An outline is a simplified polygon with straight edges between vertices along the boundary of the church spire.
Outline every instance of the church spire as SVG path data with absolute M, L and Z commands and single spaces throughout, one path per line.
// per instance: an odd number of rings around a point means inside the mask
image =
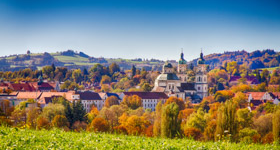
M 181 48 L 181 52 L 179 62 L 179 64 L 186 64 L 186 60 L 184 58 L 183 48 Z

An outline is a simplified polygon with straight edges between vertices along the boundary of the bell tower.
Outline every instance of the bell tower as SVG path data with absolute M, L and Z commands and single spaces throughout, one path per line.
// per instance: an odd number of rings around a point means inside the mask
M 195 83 L 195 88 L 197 91 L 197 93 L 201 98 L 202 99 L 208 95 L 208 90 L 207 75 L 207 71 L 204 58 L 203 59 L 203 54 L 201 50 L 200 57 L 197 62 L 196 74 Z
M 182 50 L 178 64 L 177 73 L 177 75 L 181 81 L 182 82 L 187 82 L 188 78 L 186 71 L 187 71 L 187 62 L 184 58 L 184 55 L 183 50 Z

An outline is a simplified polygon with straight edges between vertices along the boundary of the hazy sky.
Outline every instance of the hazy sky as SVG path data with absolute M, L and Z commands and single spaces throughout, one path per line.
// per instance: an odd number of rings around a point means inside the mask
M 0 0 L 0 56 L 12 54 L 25 53 L 29 49 L 32 53 L 41 52 L 50 52 L 63 51 L 69 49 L 77 51 L 82 51 L 94 57 L 137 58 L 178 59 L 182 48 L 184 49 L 185 57 L 188 61 L 198 57 L 201 49 L 206 54 L 240 50 L 244 49 L 248 51 L 268 49 L 280 50 L 280 1 L 274 0 L 219 0 L 187 0 L 183 1 L 177 0 L 112 0 L 108 1 L 104 0 L 33 0 Z

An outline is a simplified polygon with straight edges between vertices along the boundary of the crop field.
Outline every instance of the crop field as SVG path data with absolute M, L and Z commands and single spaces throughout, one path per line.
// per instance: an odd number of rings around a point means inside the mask
M 27 129 L 10 128 L 4 127 L 0 127 L 0 149 L 102 149 L 106 150 L 111 149 L 173 149 L 196 149 L 200 150 L 213 149 L 226 150 L 228 149 L 233 150 L 237 149 L 242 150 L 263 150 L 280 149 L 280 147 L 272 144 L 270 145 L 250 144 L 240 143 L 239 144 L 226 142 L 201 142 L 188 139 L 174 139 L 152 138 L 137 136 L 132 136 L 109 134 L 102 133 L 84 132 L 80 133 L 70 132 L 65 132 L 61 130 L 57 129 L 52 130 L 48 131 L 45 130 L 39 131 Z

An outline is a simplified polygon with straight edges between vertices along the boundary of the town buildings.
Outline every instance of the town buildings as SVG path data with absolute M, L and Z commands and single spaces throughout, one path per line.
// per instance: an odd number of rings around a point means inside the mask
M 190 82 L 188 81 L 189 75 L 188 77 L 187 70 L 188 68 L 186 60 L 184 59 L 184 55 L 182 51 L 178 64 L 177 71 L 174 71 L 174 69 L 171 63 L 166 62 L 163 66 L 162 73 L 156 78 L 154 87 L 152 91 L 155 92 L 163 92 L 167 94 L 169 96 L 175 96 L 184 100 L 188 98 L 194 103 L 198 102 L 208 95 L 207 73 L 207 68 L 205 64 L 205 61 L 203 57 L 203 53 L 201 51 L 200 57 L 197 62 L 197 66 L 198 67 L 194 68 L 195 72 L 195 80 L 194 82 Z

